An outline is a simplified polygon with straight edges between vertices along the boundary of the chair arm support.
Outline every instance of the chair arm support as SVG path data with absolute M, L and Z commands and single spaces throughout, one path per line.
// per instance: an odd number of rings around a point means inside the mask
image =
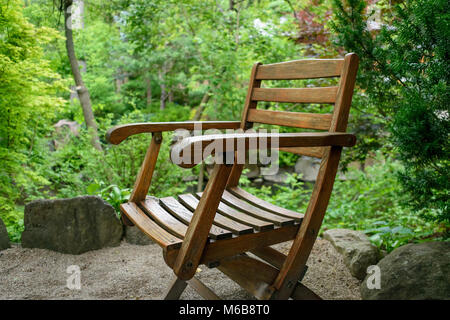
M 106 140 L 112 144 L 118 144 L 130 136 L 141 133 L 148 133 L 168 131 L 173 131 L 179 129 L 191 130 L 198 129 L 202 130 L 215 129 L 238 129 L 240 126 L 240 121 L 187 121 L 185 122 L 156 122 L 140 123 L 128 124 L 116 126 L 108 130 L 106 134 Z
M 188 137 L 173 145 L 171 149 L 171 161 L 183 168 L 189 168 L 193 167 L 202 161 L 208 156 L 217 153 L 234 153 L 235 151 L 244 152 L 257 149 L 277 149 L 283 147 L 317 147 L 332 146 L 351 147 L 356 144 L 356 137 L 352 134 L 347 133 L 331 132 L 309 133 L 249 133 L 227 134 L 217 134 Z

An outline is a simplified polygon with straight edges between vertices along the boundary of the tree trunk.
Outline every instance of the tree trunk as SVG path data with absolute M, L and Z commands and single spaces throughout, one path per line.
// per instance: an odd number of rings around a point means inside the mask
M 146 100 L 147 106 L 150 106 L 152 102 L 152 95 L 151 82 L 149 77 L 148 76 L 145 80 L 146 86 Z
M 174 61 L 165 61 L 162 66 L 158 73 L 158 75 L 160 83 L 161 92 L 160 101 L 160 110 L 164 110 L 166 106 L 166 100 L 167 100 L 169 96 L 169 92 L 167 90 L 166 77 L 174 65 Z
M 82 79 L 78 61 L 75 54 L 73 38 L 73 33 L 71 27 L 71 8 L 68 8 L 73 5 L 73 0 L 64 0 L 65 33 L 66 37 L 66 48 L 71 67 L 72 72 L 76 86 L 76 89 L 83 112 L 86 125 L 92 132 L 92 145 L 98 150 L 102 150 L 102 148 L 98 138 L 97 125 L 94 118 L 90 96 L 87 88 L 86 88 Z
M 200 104 L 197 109 L 194 116 L 193 120 L 195 121 L 199 121 L 200 120 L 205 106 L 208 102 L 210 98 L 210 96 L 209 92 L 206 92 L 203 97 Z
M 170 88 L 168 94 L 168 101 L 169 103 L 173 103 L 174 99 L 174 97 L 173 88 Z
M 161 83 L 160 86 L 161 90 L 160 103 L 160 110 L 164 110 L 166 105 L 166 100 L 167 96 L 166 89 L 166 85 L 163 83 Z
M 164 110 L 165 109 L 167 96 L 165 80 L 165 72 L 159 71 L 160 89 L 161 89 L 160 100 L 160 110 Z

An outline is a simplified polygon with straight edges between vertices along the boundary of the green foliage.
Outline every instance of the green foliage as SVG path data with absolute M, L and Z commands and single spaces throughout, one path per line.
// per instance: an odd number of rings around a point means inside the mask
M 24 206 L 18 206 L 13 209 L 3 213 L 1 217 L 6 226 L 10 241 L 15 242 L 20 242 L 21 238 L 21 235 L 24 230 Z
M 187 86 L 188 91 L 177 99 L 189 99 L 191 105 L 197 106 L 202 96 L 207 93 L 212 96 L 205 110 L 205 118 L 227 120 L 239 119 L 243 104 L 251 65 L 256 61 L 260 60 L 266 63 L 298 57 L 299 53 L 293 41 L 283 35 L 289 25 L 290 19 L 283 23 L 278 22 L 285 12 L 278 6 L 271 6 L 267 0 L 247 4 L 238 1 L 232 9 L 227 1 L 154 1 L 151 5 L 145 0 L 133 0 L 123 2 L 127 12 L 121 11 L 124 34 L 134 47 L 134 53 L 137 60 L 135 66 L 141 69 L 141 77 L 147 77 L 157 82 L 176 94 L 179 86 Z M 261 27 L 254 25 L 257 18 Z
M 63 105 L 64 101 L 56 96 L 57 91 L 64 90 L 64 85 L 59 75 L 51 70 L 48 61 L 43 59 L 43 52 L 42 47 L 53 38 L 58 37 L 57 33 L 52 29 L 45 27 L 36 28 L 23 17 L 21 2 L 15 0 L 0 3 L 0 162 L 0 216 L 7 221 L 16 221 L 17 213 L 15 205 L 16 201 L 27 197 L 30 190 L 30 185 L 47 183 L 46 178 L 36 173 L 33 164 L 30 160 L 29 155 L 34 146 L 37 137 L 50 131 L 49 124 L 54 116 L 54 112 Z
M 337 36 L 337 43 L 349 51 L 353 51 L 359 54 L 361 61 L 358 84 L 362 89 L 362 96 L 359 100 L 370 111 L 375 105 L 379 115 L 385 117 L 385 124 L 392 134 L 391 141 L 405 167 L 399 173 L 403 189 L 411 195 L 407 203 L 417 211 L 427 208 L 436 209 L 437 216 L 433 215 L 435 219 L 450 221 L 449 205 L 450 169 L 449 157 L 450 147 L 448 136 L 450 131 L 449 121 L 450 91 L 448 87 L 450 72 L 448 67 L 450 28 L 450 3 L 445 0 L 409 0 L 393 7 L 388 16 L 390 21 L 379 21 L 379 23 L 391 22 L 389 26 L 384 24 L 378 32 L 370 32 L 366 25 L 368 20 L 375 12 L 367 9 L 367 2 L 363 0 L 349 0 L 345 2 L 335 0 L 335 15 L 332 26 Z M 379 147 L 376 142 L 373 147 Z
M 374 244 L 389 252 L 398 247 L 407 243 L 448 237 L 449 224 L 428 221 L 415 214 L 410 210 L 405 210 L 401 203 L 408 198 L 402 191 L 395 173 L 402 168 L 400 163 L 392 159 L 384 159 L 379 152 L 374 166 L 369 166 L 363 171 L 350 167 L 345 174 L 345 179 L 337 179 L 334 186 L 333 191 L 320 233 L 328 229 L 341 228 L 360 230 L 366 233 Z M 297 176 L 291 175 L 286 185 L 266 186 L 259 188 L 252 186 L 248 179 L 240 179 L 244 184 L 244 189 L 265 200 L 280 206 L 299 212 L 306 212 L 311 191 L 310 187 L 299 180 Z
M 96 195 L 102 198 L 114 207 L 120 217 L 120 204 L 127 202 L 131 194 L 131 190 L 128 188 L 124 189 L 120 189 L 118 185 L 110 185 L 104 188 L 104 182 L 98 183 L 93 183 L 88 186 L 86 190 L 88 194 L 92 195 Z
M 285 208 L 299 212 L 305 211 L 311 193 L 310 186 L 305 185 L 296 174 L 289 175 L 286 184 L 281 185 L 256 187 L 251 185 L 250 181 L 246 178 L 244 170 L 244 173 L 240 180 L 240 182 L 245 190 L 260 198 Z
M 444 236 L 448 226 L 423 219 L 412 211 L 404 208 L 403 203 L 408 200 L 408 195 L 404 193 L 398 180 L 396 174 L 403 167 L 399 162 L 389 158 L 385 159 L 378 154 L 375 164 L 367 167 L 364 172 L 350 167 L 344 180 L 337 180 L 334 187 L 332 197 L 324 220 L 323 229 L 338 228 L 346 228 L 364 231 L 370 238 L 372 242 L 383 249 L 390 251 L 404 244 L 433 236 Z M 431 214 L 436 212 L 432 209 Z
M 90 147 L 90 135 L 82 129 L 79 137 L 73 137 L 54 152 L 42 154 L 40 170 L 47 178 L 51 186 L 47 192 L 47 196 L 70 197 L 85 193 L 94 194 L 99 194 L 117 208 L 119 204 L 125 200 L 129 190 L 133 187 L 135 178 L 143 160 L 151 139 L 149 135 L 144 134 L 131 137 L 117 146 L 107 145 L 104 153 Z M 165 133 L 156 168 L 151 189 L 152 194 L 159 196 L 167 195 L 177 190 L 181 192 L 185 190 L 186 186 L 180 182 L 189 172 L 173 165 L 169 162 L 169 143 L 171 139 L 170 134 Z M 145 115 L 138 110 L 120 119 L 119 124 L 148 121 L 165 121 L 186 120 L 186 108 L 174 106 L 168 106 L 164 112 L 159 111 L 150 115 Z M 104 118 L 100 132 L 112 127 L 111 122 Z M 114 188 L 120 188 L 119 192 Z
M 128 198 L 151 138 L 147 133 L 133 136 L 117 146 L 108 145 L 104 139 L 105 131 L 118 124 L 154 121 L 182 121 L 192 119 L 203 97 L 211 96 L 201 115 L 201 120 L 236 120 L 240 118 L 252 63 L 258 61 L 268 63 L 307 57 L 335 58 L 342 49 L 331 46 L 323 21 L 329 20 L 331 0 L 269 1 L 184 0 L 180 1 L 102 0 L 85 1 L 84 29 L 74 30 L 76 56 L 87 63 L 83 77 L 89 90 L 103 148 L 102 153 L 93 148 L 80 106 L 76 99 L 67 103 L 72 76 L 64 42 L 64 25 L 51 0 L 9 0 L 0 4 L 0 214 L 5 222 L 12 241 L 19 241 L 23 226 L 23 204 L 37 198 L 61 198 L 89 194 L 99 195 L 118 209 Z M 446 66 L 448 31 L 448 9 L 443 1 L 407 1 L 404 7 L 394 9 L 384 0 L 371 7 L 383 12 L 381 22 L 391 26 L 371 33 L 366 28 L 371 12 L 363 1 L 348 0 L 351 9 L 337 1 L 331 28 L 336 32 L 338 45 L 359 54 L 362 60 L 352 107 L 349 130 L 358 136 L 358 147 L 347 150 L 345 162 L 356 160 L 363 162 L 377 150 L 389 155 L 395 146 L 404 165 L 400 165 L 393 157 L 379 158 L 377 164 L 362 171 L 348 169 L 346 181 L 337 181 L 323 228 L 342 227 L 364 230 L 379 247 L 389 250 L 407 242 L 446 236 L 447 225 L 433 222 L 437 215 L 444 219 L 448 201 L 448 71 Z M 172 133 L 163 133 L 163 142 L 150 189 L 151 194 L 160 197 L 186 192 L 194 183 L 184 182 L 186 176 L 198 175 L 198 166 L 192 170 L 181 169 L 168 161 Z M 305 212 L 311 188 L 294 174 L 285 185 L 256 187 L 244 178 L 245 188 L 257 196 L 292 210 Z M 261 109 L 329 113 L 332 106 L 260 103 Z M 336 86 L 336 79 L 314 79 L 305 81 L 265 81 L 267 86 Z M 61 118 L 81 123 L 78 135 L 55 132 L 52 125 Z M 281 151 L 279 166 L 294 166 L 298 156 Z M 425 216 L 432 217 L 430 222 L 402 207 L 402 203 L 412 203 Z M 319 43 L 300 43 L 313 33 L 309 29 L 318 29 L 316 36 L 326 39 Z M 402 191 L 394 172 L 402 172 L 402 186 L 415 193 L 413 199 Z M 389 125 L 394 138 L 388 144 L 385 138 Z M 280 128 L 281 132 L 297 131 L 302 129 Z

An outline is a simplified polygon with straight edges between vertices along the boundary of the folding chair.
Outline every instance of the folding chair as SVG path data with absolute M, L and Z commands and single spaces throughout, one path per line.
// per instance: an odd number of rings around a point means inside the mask
M 215 153 L 216 158 L 225 160 L 216 162 L 204 192 L 178 195 L 158 199 L 147 195 L 162 140 L 162 132 L 180 129 L 193 130 L 200 122 L 137 123 L 114 127 L 107 134 L 107 140 L 113 144 L 118 144 L 131 135 L 142 133 L 152 133 L 152 138 L 129 201 L 121 205 L 122 217 L 125 224 L 136 226 L 162 247 L 164 260 L 176 275 L 165 296 L 166 299 L 178 299 L 188 283 L 197 290 L 201 296 L 207 299 L 219 298 L 195 277 L 197 267 L 201 264 L 217 268 L 258 299 L 320 299 L 317 295 L 300 282 L 306 270 L 306 263 L 319 231 L 330 198 L 341 154 L 342 148 L 354 146 L 356 140 L 354 135 L 346 133 L 348 119 L 358 65 L 358 56 L 350 52 L 344 59 L 321 59 L 299 60 L 265 65 L 258 63 L 253 65 L 247 96 L 241 121 L 201 121 L 202 129 L 242 129 L 240 133 L 204 135 L 186 137 L 172 146 L 171 154 L 184 160 L 177 164 L 183 167 L 191 167 L 204 160 L 201 151 L 199 159 L 195 160 L 196 149 L 202 151 L 210 145 L 221 146 L 223 152 Z M 286 209 L 260 199 L 240 188 L 238 182 L 245 165 L 236 161 L 240 153 L 259 148 L 276 141 L 280 150 L 320 158 L 321 164 L 305 215 Z M 258 101 L 305 103 L 334 104 L 333 113 L 323 114 L 264 110 L 256 108 Z M 286 80 L 324 78 L 340 77 L 338 86 L 308 88 L 261 88 L 262 80 Z M 316 130 L 312 132 L 267 134 L 242 132 L 252 127 L 255 123 L 302 128 Z M 290 240 L 294 240 L 287 256 L 270 246 Z

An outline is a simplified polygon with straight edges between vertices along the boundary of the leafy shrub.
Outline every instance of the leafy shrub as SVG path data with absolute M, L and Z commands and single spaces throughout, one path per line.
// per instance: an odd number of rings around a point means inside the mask
M 448 237 L 448 224 L 429 221 L 424 218 L 424 214 L 435 215 L 436 211 L 432 209 L 422 210 L 422 215 L 418 215 L 410 209 L 404 207 L 403 203 L 409 199 L 408 194 L 404 193 L 397 178 L 397 172 L 402 169 L 401 163 L 390 158 L 385 159 L 378 154 L 374 166 L 369 166 L 363 171 L 351 167 L 345 175 L 347 180 L 337 179 L 324 221 L 323 229 L 338 228 L 346 228 L 358 230 L 365 232 L 373 243 L 383 249 L 390 251 L 411 241 L 416 241 L 430 237 Z
M 245 175 L 245 170 L 244 173 L 241 177 L 240 182 L 245 190 L 260 198 L 273 203 L 279 206 L 296 211 L 301 212 L 305 211 L 308 203 L 310 193 L 310 189 L 304 182 L 299 179 L 300 177 L 296 174 L 289 175 L 285 185 L 264 186 L 258 187 L 252 186 L 250 181 Z
M 406 203 L 418 212 L 428 208 L 435 209 L 435 213 L 429 217 L 443 221 L 450 221 L 449 197 L 450 181 L 450 143 L 449 136 L 450 130 L 449 119 L 450 92 L 449 87 L 450 71 L 448 67 L 450 28 L 450 3 L 446 0 L 413 0 L 403 1 L 391 7 L 389 14 L 382 15 L 389 18 L 378 22 L 383 25 L 377 32 L 371 32 L 368 27 L 368 21 L 373 15 L 375 10 L 368 9 L 368 0 L 334 0 L 334 17 L 331 25 L 336 34 L 336 43 L 347 50 L 357 52 L 361 61 L 357 82 L 364 96 L 361 100 L 366 110 L 372 110 L 374 106 L 379 106 L 375 109 L 385 120 L 385 128 L 391 131 L 393 144 L 403 165 L 399 173 L 401 186 L 410 196 Z
M 27 21 L 23 15 L 23 1 L 11 0 L 0 2 L 0 173 L 0 217 L 5 223 L 13 240 L 17 239 L 17 235 L 23 226 L 23 220 L 16 206 L 20 202 L 26 197 L 33 185 L 47 183 L 45 177 L 37 173 L 30 158 L 30 152 L 35 144 L 38 137 L 49 131 L 48 125 L 54 116 L 54 112 L 64 104 L 64 100 L 57 97 L 56 93 L 60 90 L 65 90 L 65 85 L 60 76 L 49 67 L 49 61 L 44 59 L 43 47 L 52 40 L 59 37 L 55 30 L 44 27 L 36 27 Z
M 350 167 L 343 178 L 342 173 L 337 178 L 320 233 L 328 229 L 337 228 L 345 228 L 364 231 L 375 245 L 385 250 L 390 251 L 402 245 L 412 241 L 421 241 L 429 238 L 438 239 L 448 238 L 449 224 L 433 222 L 422 218 L 426 214 L 431 215 L 436 214 L 435 210 L 422 210 L 422 217 L 403 207 L 402 203 L 408 199 L 408 195 L 403 192 L 395 173 L 402 169 L 402 165 L 397 161 L 389 158 L 385 159 L 378 153 L 375 164 L 367 167 L 364 171 Z M 246 190 L 259 197 L 274 204 L 302 213 L 306 212 L 311 191 L 310 187 L 298 179 L 297 175 L 291 175 L 286 185 L 276 186 L 264 186 L 260 188 L 252 187 L 249 180 L 244 176 L 241 180 Z
M 120 203 L 125 202 L 128 198 L 134 185 L 135 179 L 151 140 L 150 134 L 141 134 L 130 137 L 117 146 L 109 145 L 104 146 L 105 152 L 101 152 L 91 147 L 91 139 L 87 130 L 81 129 L 79 137 L 73 136 L 64 144 L 54 152 L 49 152 L 43 145 L 36 151 L 35 162 L 39 161 L 39 174 L 46 177 L 49 187 L 39 189 L 36 195 L 50 197 L 72 197 L 82 194 L 93 194 L 98 195 L 115 207 L 118 212 Z M 171 133 L 163 133 L 163 141 L 149 192 L 157 196 L 162 196 L 185 191 L 187 186 L 182 182 L 182 177 L 189 174 L 189 170 L 184 170 L 168 162 L 171 137 Z M 121 118 L 118 123 L 134 123 L 146 121 L 163 121 L 186 120 L 186 107 L 171 105 L 164 112 L 158 111 L 151 114 L 145 114 L 137 110 Z M 110 120 L 104 118 L 100 130 L 104 132 L 113 126 Z M 47 143 L 44 138 L 41 143 Z
M 5 224 L 9 237 L 11 242 L 20 242 L 21 238 L 21 235 L 24 230 L 24 216 L 23 207 L 17 207 L 13 210 L 10 210 L 2 215 L 2 219 Z
M 90 184 L 87 188 L 87 193 L 91 195 L 96 195 L 102 198 L 114 207 L 120 217 L 120 204 L 127 202 L 131 194 L 131 190 L 127 188 L 121 189 L 116 185 L 110 185 L 106 187 L 101 187 L 105 184 L 102 182 L 98 183 L 94 183 Z

